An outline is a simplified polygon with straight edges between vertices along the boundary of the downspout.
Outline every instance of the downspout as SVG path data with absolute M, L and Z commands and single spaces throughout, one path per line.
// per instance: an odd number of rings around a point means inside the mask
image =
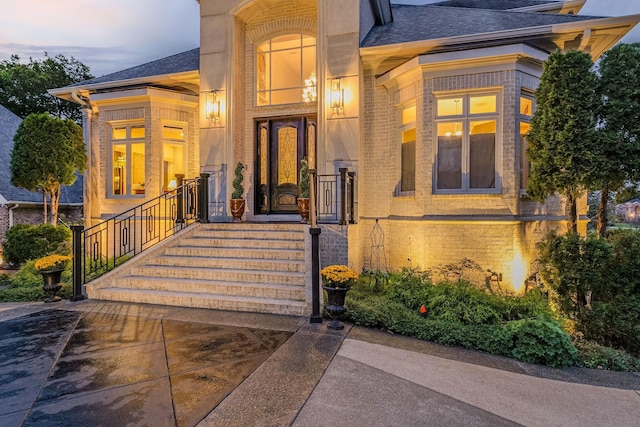
M 14 221 L 13 210 L 19 207 L 20 205 L 17 203 L 16 202 L 13 206 L 8 209 L 9 215 L 9 228 L 11 228 L 14 224 L 13 225 Z

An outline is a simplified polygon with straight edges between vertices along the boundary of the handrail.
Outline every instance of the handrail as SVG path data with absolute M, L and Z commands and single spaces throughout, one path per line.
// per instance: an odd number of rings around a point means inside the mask
M 355 172 L 349 172 L 347 168 L 339 168 L 339 174 L 333 174 L 313 175 L 315 186 L 315 195 L 317 218 L 318 223 L 337 223 L 341 225 L 354 224 L 356 220 L 355 205 Z
M 142 252 L 156 245 L 197 221 L 208 222 L 208 215 L 203 207 L 208 205 L 208 174 L 202 174 L 199 178 L 184 181 L 182 176 L 177 174 L 178 187 L 127 210 L 86 229 L 81 226 L 72 226 L 73 238 L 73 263 L 74 267 L 73 278 L 74 298 L 81 299 L 81 289 L 82 285 L 112 270 Z

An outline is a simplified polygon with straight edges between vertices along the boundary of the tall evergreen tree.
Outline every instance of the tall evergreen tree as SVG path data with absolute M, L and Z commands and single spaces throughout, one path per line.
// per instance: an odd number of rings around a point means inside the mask
M 544 64 L 544 69 L 539 87 L 536 92 L 537 108 L 531 121 L 531 127 L 528 137 L 529 148 L 527 152 L 531 165 L 527 189 L 527 194 L 535 200 L 543 203 L 548 197 L 557 193 L 565 197 L 568 205 L 568 227 L 570 231 L 577 232 L 577 200 L 592 183 L 597 163 L 598 136 L 596 132 L 596 74 L 592 71 L 593 63 L 590 55 L 576 51 L 570 51 L 565 54 L 558 52 L 551 54 Z
M 604 54 L 600 62 L 598 88 L 601 103 L 598 116 L 600 121 L 599 132 L 602 137 L 600 164 L 598 168 L 600 175 L 597 184 L 602 193 L 598 212 L 597 229 L 600 236 L 605 237 L 607 222 L 607 203 L 610 191 L 617 191 L 627 183 L 640 181 L 640 44 L 619 44 Z
M 57 223 L 58 207 L 61 185 L 70 186 L 76 181 L 76 172 L 83 172 L 86 168 L 86 156 L 82 130 L 80 126 L 70 119 L 60 119 L 45 113 L 30 115 L 21 122 L 15 135 L 10 165 L 12 177 L 10 182 L 15 186 L 29 190 L 42 192 L 44 200 L 44 223 L 48 222 L 46 206 L 46 197 L 48 194 L 51 204 L 51 222 L 54 227 Z

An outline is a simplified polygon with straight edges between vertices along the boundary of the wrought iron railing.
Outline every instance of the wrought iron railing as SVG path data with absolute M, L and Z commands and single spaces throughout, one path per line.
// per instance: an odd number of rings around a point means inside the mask
M 338 223 L 342 225 L 355 223 L 355 172 L 348 172 L 348 168 L 339 168 L 339 174 L 325 175 L 317 175 L 316 195 L 316 203 L 317 221 L 320 223 Z
M 177 175 L 178 187 L 155 198 L 146 201 L 141 204 L 84 230 L 82 226 L 72 226 L 73 238 L 73 269 L 74 296 L 81 300 L 81 286 L 86 283 L 112 270 L 135 256 L 168 238 L 197 221 L 208 222 L 207 208 L 208 204 L 208 174 L 203 174 L 199 177 L 191 180 L 183 180 L 183 176 Z

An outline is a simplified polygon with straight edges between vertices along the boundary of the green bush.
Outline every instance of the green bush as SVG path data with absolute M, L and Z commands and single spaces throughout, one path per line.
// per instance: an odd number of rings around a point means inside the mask
M 59 226 L 55 227 L 48 224 L 31 225 L 25 224 L 20 224 L 12 227 L 6 232 L 5 239 L 3 243 L 4 253 L 6 260 L 10 263 L 17 265 L 21 264 L 28 260 L 33 260 L 45 256 L 54 252 L 60 247 L 68 247 L 71 237 L 71 232 L 64 226 Z
M 507 323 L 506 327 L 513 335 L 513 348 L 510 353 L 514 359 L 529 363 L 543 364 L 558 368 L 562 368 L 574 365 L 577 359 L 577 351 L 568 334 L 561 329 L 558 325 L 550 321 L 530 319 L 524 319 Z
M 634 357 L 624 351 L 603 346 L 595 342 L 586 340 L 579 340 L 574 343 L 579 352 L 579 364 L 584 367 L 591 368 L 604 369 L 618 371 L 640 371 L 640 359 Z
M 11 279 L 9 287 L 4 289 L 0 290 L 0 302 L 42 301 L 45 296 L 43 289 L 43 277 L 34 267 L 35 261 L 32 260 L 25 263 L 15 274 Z M 57 295 L 63 298 L 70 298 L 72 294 L 72 266 L 68 265 L 61 277 L 62 288 L 58 291 Z

